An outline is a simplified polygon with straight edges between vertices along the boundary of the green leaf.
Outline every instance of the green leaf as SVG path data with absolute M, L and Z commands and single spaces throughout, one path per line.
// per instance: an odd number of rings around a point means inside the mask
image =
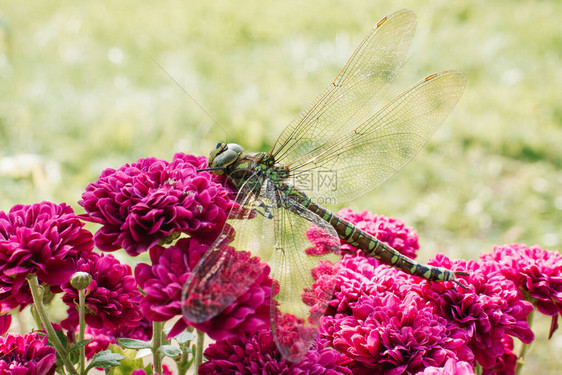
M 91 343 L 92 339 L 85 339 L 87 340 L 83 340 L 73 345 L 68 351 L 68 353 L 69 353 L 80 348 L 86 346 L 90 341 Z
M 67 337 L 65 334 L 62 329 L 58 329 L 60 330 L 56 330 L 55 332 L 57 336 L 61 342 L 64 348 L 65 346 L 66 348 L 68 341 Z
M 126 357 L 118 353 L 114 353 L 110 350 L 105 350 L 94 355 L 90 363 L 86 369 L 86 372 L 95 367 L 109 368 L 110 367 L 119 366 L 121 362 L 118 362 Z
M 174 337 L 174 340 L 181 344 L 185 344 L 186 342 L 193 341 L 195 338 L 195 336 L 193 332 L 185 331 L 181 333 Z
M 61 329 L 55 330 L 56 335 L 64 348 L 67 348 L 68 344 L 68 339 L 64 332 L 62 328 Z M 68 349 L 68 356 L 72 364 L 77 364 L 79 359 L 79 353 L 77 352 L 72 352 Z M 57 366 L 62 367 L 63 367 L 63 363 L 60 357 L 60 353 L 56 353 L 57 362 Z M 42 332 L 39 334 L 46 337 L 46 334 Z M 50 345 L 53 345 L 50 339 L 49 341 Z
M 136 339 L 124 338 L 118 338 L 117 341 L 122 347 L 130 349 L 135 349 L 150 348 L 153 344 L 149 341 L 140 340 Z
M 150 362 L 146 367 L 143 363 L 142 359 L 137 359 L 136 356 L 138 352 L 137 350 L 129 349 L 124 349 L 115 344 L 112 344 L 108 346 L 114 353 L 118 353 L 123 355 L 126 357 L 120 361 L 120 366 L 111 368 L 107 373 L 109 375 L 131 375 L 132 372 L 137 369 L 144 369 L 147 375 L 149 375 L 153 373 L 150 367 Z
M 171 345 L 163 345 L 158 348 L 158 351 L 162 352 L 165 356 L 171 357 L 173 358 L 181 354 L 182 352 L 180 349 Z

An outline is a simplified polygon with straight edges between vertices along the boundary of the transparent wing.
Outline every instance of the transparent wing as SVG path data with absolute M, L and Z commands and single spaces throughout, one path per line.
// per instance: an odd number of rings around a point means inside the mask
M 340 203 L 354 199 L 379 186 L 407 164 L 419 151 L 452 110 L 462 95 L 466 82 L 464 73 L 457 71 L 445 71 L 428 76 L 415 84 L 394 99 L 368 120 L 350 131 L 341 133 L 327 142 L 321 152 L 312 152 L 291 163 L 292 181 L 312 198 L 333 203 Z
M 185 318 L 190 321 L 196 323 L 204 322 L 216 316 L 243 294 L 264 270 L 265 264 L 258 259 L 250 257 L 247 252 L 259 253 L 262 248 L 273 248 L 273 221 L 264 210 L 258 187 L 247 189 L 248 182 L 258 177 L 254 174 L 239 191 L 235 200 L 241 208 L 232 210 L 220 235 L 207 251 L 194 269 L 185 283 L 182 294 L 182 311 Z
M 384 18 L 372 29 L 359 46 L 330 86 L 291 122 L 280 135 L 270 153 L 274 155 L 277 161 L 284 164 L 321 150 L 333 139 L 341 136 L 342 132 L 356 126 L 373 113 L 373 108 L 394 78 L 404 62 L 415 32 L 416 18 L 414 12 L 407 10 L 401 10 Z
M 275 250 L 271 262 L 273 277 L 279 284 L 278 293 L 272 292 L 273 301 L 271 317 L 275 341 L 282 355 L 295 363 L 301 360 L 318 334 L 318 328 L 332 295 L 336 274 L 334 265 L 339 259 L 339 238 L 331 225 L 299 204 L 286 197 L 278 197 L 284 208 L 274 209 L 275 233 Z
M 339 259 L 339 239 L 335 231 L 329 224 L 283 193 L 276 190 L 273 183 L 265 179 L 260 190 L 256 188 L 249 190 L 241 189 L 236 200 L 244 210 L 231 213 L 221 235 L 213 244 L 195 268 L 186 282 L 182 296 L 182 311 L 187 320 L 196 323 L 207 321 L 220 313 L 246 291 L 262 272 L 266 261 L 270 264 L 275 285 L 272 289 L 272 309 L 271 320 L 277 345 L 283 355 L 290 360 L 298 361 L 305 355 L 318 333 L 318 326 L 332 295 L 336 273 L 333 266 Z M 250 252 L 254 258 L 240 257 L 241 252 Z

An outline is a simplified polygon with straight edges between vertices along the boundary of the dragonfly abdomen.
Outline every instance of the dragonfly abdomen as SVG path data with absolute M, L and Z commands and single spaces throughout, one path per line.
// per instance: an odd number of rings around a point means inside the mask
M 428 280 L 435 281 L 455 281 L 455 275 L 453 271 L 443 268 L 424 265 L 413 260 L 400 253 L 390 246 L 379 240 L 370 234 L 358 228 L 351 223 L 313 202 L 312 199 L 292 186 L 290 194 L 304 206 L 330 224 L 334 228 L 341 239 L 358 248 L 364 251 L 368 256 L 372 256 L 391 266 L 395 267 L 411 275 L 422 277 Z

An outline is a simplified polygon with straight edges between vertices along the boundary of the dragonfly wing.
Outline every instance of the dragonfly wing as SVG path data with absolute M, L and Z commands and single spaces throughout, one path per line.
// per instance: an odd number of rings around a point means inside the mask
M 339 261 L 340 241 L 333 227 L 316 215 L 289 198 L 282 203 L 285 208 L 276 209 L 274 214 L 275 228 L 275 251 L 271 262 L 274 280 L 278 282 L 278 293 L 272 288 L 272 307 L 271 318 L 275 341 L 284 358 L 297 362 L 301 360 L 317 336 L 319 324 L 325 312 L 333 292 L 336 274 L 335 264 Z
M 331 203 L 340 203 L 354 199 L 376 188 L 401 169 L 416 155 L 452 110 L 462 95 L 466 82 L 464 73 L 457 71 L 444 71 L 429 76 L 413 85 L 385 106 L 373 116 L 353 130 L 333 138 L 323 151 L 309 158 L 304 157 L 292 163 L 292 180 L 298 185 L 302 177 L 310 178 L 315 177 L 317 183 L 301 186 L 312 199 L 322 199 Z M 330 183 L 322 183 L 319 173 L 330 174 Z
M 416 18 L 414 12 L 407 10 L 401 10 L 384 18 L 372 29 L 359 46 L 330 86 L 291 122 L 280 135 L 270 153 L 274 155 L 277 161 L 286 164 L 312 152 L 320 150 L 335 137 L 339 137 L 344 130 L 356 127 L 360 120 L 373 113 L 374 107 L 395 77 L 405 60 L 415 32 Z
M 207 251 L 189 276 L 184 286 L 182 294 L 182 311 L 184 316 L 188 321 L 196 323 L 204 322 L 216 316 L 243 294 L 262 273 L 266 265 L 257 258 L 251 258 L 248 254 L 243 252 L 258 253 L 261 248 L 273 247 L 273 221 L 264 210 L 260 197 L 259 187 L 249 189 L 242 186 L 235 200 L 239 205 L 239 209 L 233 208 L 220 235 Z

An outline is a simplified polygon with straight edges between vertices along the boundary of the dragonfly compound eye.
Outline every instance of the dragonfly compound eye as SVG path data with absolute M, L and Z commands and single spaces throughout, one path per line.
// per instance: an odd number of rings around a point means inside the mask
M 230 165 L 236 161 L 244 150 L 240 145 L 232 143 L 228 144 L 223 143 L 219 143 L 215 149 L 211 153 L 209 159 L 209 165 L 212 167 L 226 167 Z
M 243 152 L 244 151 L 243 147 L 237 144 L 233 143 L 229 143 L 227 146 L 228 150 L 231 150 L 237 152 L 239 154 Z
M 227 145 L 226 144 L 221 142 L 222 143 L 217 143 L 217 144 L 214 149 L 210 152 L 208 159 L 208 162 L 209 166 L 212 166 L 216 156 L 223 152 L 223 151 L 227 149 Z
M 218 155 L 217 154 L 211 162 L 211 167 L 226 167 L 230 165 L 235 162 L 238 158 L 240 154 L 232 150 L 226 150 Z

